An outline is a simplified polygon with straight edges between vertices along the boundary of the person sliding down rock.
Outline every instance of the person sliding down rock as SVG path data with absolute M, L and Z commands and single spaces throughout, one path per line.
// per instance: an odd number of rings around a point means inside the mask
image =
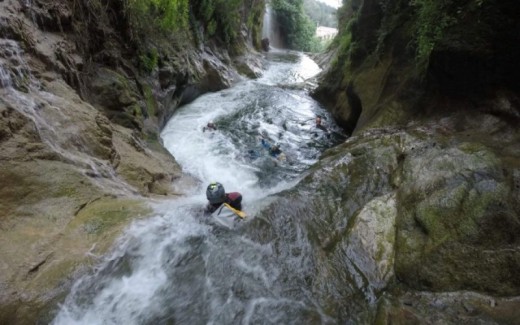
M 213 182 L 208 185 L 206 192 L 208 203 L 205 208 L 205 212 L 212 213 L 218 209 L 224 204 L 230 205 L 233 209 L 240 211 L 242 210 L 241 200 L 242 202 L 242 195 L 238 192 L 225 193 L 225 190 L 222 184 L 218 182 Z

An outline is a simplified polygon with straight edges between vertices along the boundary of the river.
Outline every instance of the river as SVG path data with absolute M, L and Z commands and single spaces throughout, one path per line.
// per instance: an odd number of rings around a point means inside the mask
M 298 254 L 283 258 L 274 252 L 277 248 L 276 240 L 261 243 L 250 238 L 245 227 L 276 193 L 293 187 L 309 167 L 316 162 L 323 151 L 345 139 L 328 113 L 308 95 L 302 84 L 320 71 L 319 67 L 305 55 L 296 52 L 275 51 L 268 53 L 268 67 L 262 77 L 256 80 L 246 80 L 229 89 L 205 95 L 179 109 L 166 126 L 161 135 L 165 146 L 188 174 L 197 180 L 194 185 L 183 187 L 183 199 L 154 202 L 154 216 L 134 222 L 119 240 L 110 256 L 90 274 L 77 282 L 56 316 L 53 324 L 275 324 L 334 323 L 314 300 L 307 281 L 312 268 L 305 252 L 310 248 L 305 236 L 296 229 L 289 235 L 298 237 Z M 211 180 L 221 182 L 228 191 L 242 192 L 244 210 L 249 216 L 232 230 L 218 227 L 200 213 L 205 201 L 205 188 Z M 260 144 L 259 138 L 262 133 L 271 144 L 279 144 L 286 160 L 273 159 Z M 317 114 L 322 115 L 330 134 L 313 126 Z M 201 132 L 208 121 L 214 121 L 218 130 Z

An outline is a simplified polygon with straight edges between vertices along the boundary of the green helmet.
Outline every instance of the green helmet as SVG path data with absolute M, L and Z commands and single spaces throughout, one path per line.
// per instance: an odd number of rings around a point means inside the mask
M 225 194 L 225 190 L 222 184 L 221 184 L 217 182 L 211 182 L 207 188 L 206 192 L 206 196 L 208 200 L 211 204 L 216 204 L 225 202 L 226 195 Z

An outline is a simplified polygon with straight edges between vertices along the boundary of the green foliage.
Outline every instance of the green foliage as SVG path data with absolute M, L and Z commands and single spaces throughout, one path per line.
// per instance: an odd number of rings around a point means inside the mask
M 337 9 L 333 8 L 322 2 L 315 0 L 304 0 L 304 11 L 314 23 L 320 26 L 323 26 L 337 28 L 338 24 L 336 13 L 337 13 Z
M 217 28 L 217 24 L 215 20 L 211 19 L 209 23 L 207 25 L 207 32 L 209 36 L 211 36 L 215 35 Z
M 198 43 L 202 43 L 209 39 L 216 40 L 227 46 L 232 50 L 236 49 L 244 42 L 240 31 L 246 25 L 254 34 L 255 40 L 260 37 L 258 30 L 255 26 L 260 26 L 265 4 L 265 0 L 123 0 L 125 12 L 128 22 L 128 31 L 134 39 L 158 46 L 154 41 L 158 33 L 170 40 L 171 44 L 179 44 L 186 40 L 193 39 Z
M 131 26 L 139 31 L 146 33 L 157 31 L 157 29 L 164 32 L 175 32 L 187 28 L 189 15 L 189 0 L 125 0 L 125 7 Z
M 159 60 L 159 50 L 163 47 L 157 44 L 163 40 L 173 44 L 180 44 L 190 37 L 185 33 L 188 31 L 190 14 L 189 7 L 189 0 L 123 0 L 125 16 L 128 21 L 128 29 L 133 40 L 136 41 L 140 68 L 147 72 L 151 72 L 158 66 Z
M 456 23 L 456 19 L 450 13 L 449 7 L 451 7 L 453 0 L 414 0 L 410 3 L 417 8 L 416 43 L 417 41 L 417 59 L 419 63 L 427 62 L 430 55 L 438 42 L 445 37 L 446 29 Z
M 346 32 L 341 35 L 339 39 L 339 52 L 342 53 L 346 53 L 349 51 L 351 44 L 352 40 L 352 36 L 351 32 Z
M 148 53 L 139 56 L 140 62 L 143 68 L 146 72 L 152 72 L 155 67 L 157 66 L 158 62 L 158 52 L 156 48 L 152 48 Z
M 202 18 L 206 21 L 210 21 L 213 17 L 215 9 L 215 4 L 213 0 L 202 0 L 202 1 L 200 5 L 200 10 Z
M 251 31 L 251 34 L 254 46 L 258 49 L 262 48 L 261 47 L 262 32 L 262 28 L 265 10 L 266 5 L 264 0 L 249 0 L 250 6 L 250 11 L 247 18 L 246 24 L 247 28 Z
M 289 48 L 304 51 L 317 51 L 319 48 L 319 41 L 315 38 L 316 26 L 306 14 L 303 9 L 303 0 L 272 0 L 271 4 L 276 14 L 277 20 L 281 27 L 282 31 L 286 38 L 286 42 Z
M 244 0 L 192 0 L 191 3 L 195 16 L 203 22 L 203 26 L 209 37 L 217 37 L 227 45 L 233 45 L 237 43 L 242 22 L 241 11 L 240 9 L 243 5 Z
M 315 53 L 322 52 L 331 41 L 330 40 L 324 41 L 323 41 L 317 37 L 314 36 L 311 40 L 309 47 L 310 48 L 309 51 Z
M 338 35 L 335 37 L 330 46 L 338 48 L 338 56 L 332 60 L 332 66 L 339 71 L 345 71 L 346 74 L 351 64 L 350 56 L 352 51 L 354 47 L 352 36 L 352 29 L 358 18 L 357 14 L 350 14 L 346 12 L 347 10 L 346 5 L 338 10 L 338 15 L 340 19 L 339 25 L 340 29 Z
M 152 89 L 149 85 L 145 84 L 142 85 L 146 108 L 146 117 L 155 116 L 157 116 L 159 111 L 157 101 L 154 95 L 153 94 Z

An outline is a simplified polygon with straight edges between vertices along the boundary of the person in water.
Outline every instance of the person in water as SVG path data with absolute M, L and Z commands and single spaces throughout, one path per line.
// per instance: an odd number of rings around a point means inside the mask
M 282 152 L 279 144 L 275 144 L 268 149 L 271 156 L 276 158 L 277 157 L 281 154 L 282 154 Z
M 271 143 L 269 142 L 269 138 L 267 133 L 265 130 L 260 133 L 260 137 L 259 138 L 261 146 L 265 149 L 269 151 L 272 147 Z
M 206 126 L 203 127 L 203 132 L 207 131 L 205 130 L 212 131 L 216 131 L 217 129 L 217 128 L 214 122 L 213 121 L 209 121 Z
M 261 132 L 260 137 L 260 142 L 263 148 L 266 149 L 271 157 L 276 158 L 280 160 L 285 160 L 285 154 L 281 151 L 280 146 L 277 142 L 275 145 L 271 145 L 271 144 L 268 140 L 268 136 L 266 131 L 265 130 Z
M 318 128 L 328 133 L 328 131 L 326 127 L 322 124 L 322 119 L 320 115 L 317 115 L 315 120 L 316 126 L 316 128 Z
M 327 138 L 330 138 L 330 133 L 328 129 L 322 124 L 322 119 L 320 115 L 317 115 L 315 120 L 316 126 L 315 124 L 316 128 L 317 128 L 325 132 Z M 317 136 L 317 134 L 314 135 Z
M 218 182 L 213 182 L 208 185 L 206 192 L 206 196 L 208 201 L 205 211 L 209 213 L 212 213 L 222 206 L 222 204 L 227 203 L 233 208 L 240 211 L 242 208 L 241 202 L 242 200 L 242 195 L 238 192 L 225 193 L 225 190 L 222 184 Z
M 271 146 L 270 142 L 266 139 L 265 138 L 261 138 L 260 141 L 261 144 L 264 149 L 270 150 Z

